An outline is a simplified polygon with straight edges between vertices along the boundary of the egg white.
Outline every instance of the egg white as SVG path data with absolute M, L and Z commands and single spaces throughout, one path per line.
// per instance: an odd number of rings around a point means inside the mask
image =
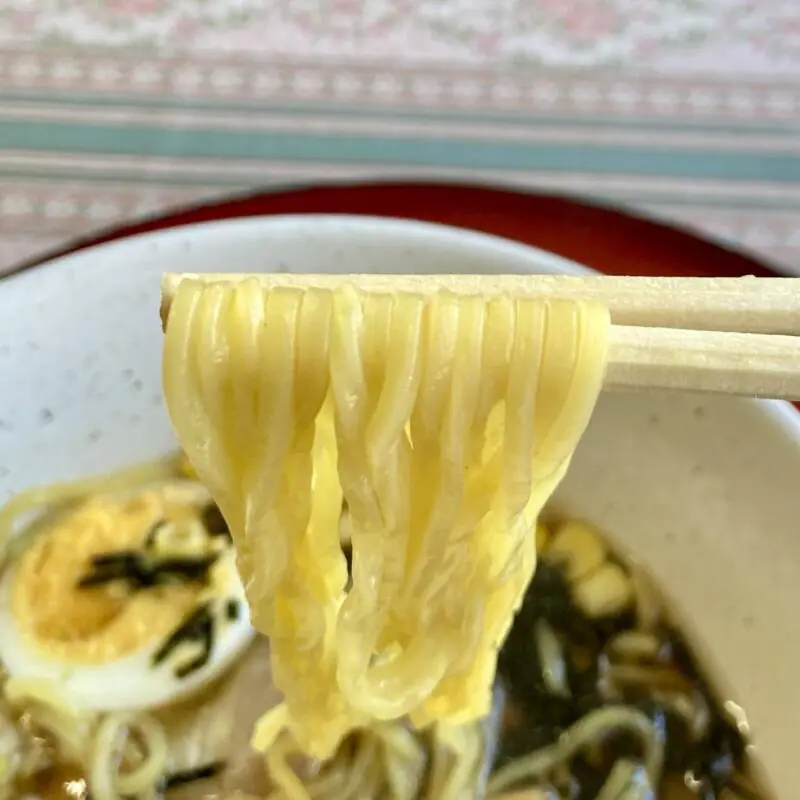
M 215 590 L 204 589 L 203 598 L 213 602 L 215 622 L 213 646 L 207 663 L 183 678 L 175 677 L 175 668 L 196 656 L 197 645 L 183 645 L 156 667 L 152 665 L 153 657 L 164 641 L 159 638 L 145 643 L 137 650 L 122 657 L 99 664 L 81 664 L 47 652 L 44 645 L 36 642 L 14 616 L 12 601 L 17 559 L 6 565 L 0 577 L 0 660 L 11 677 L 48 680 L 57 683 L 76 705 L 86 710 L 99 712 L 123 710 L 152 709 L 177 702 L 202 689 L 224 673 L 244 652 L 255 637 L 242 584 L 235 569 L 235 551 L 231 548 L 221 555 L 214 571 L 223 578 L 214 582 Z M 224 611 L 227 600 L 237 600 L 238 613 L 235 619 L 228 619 Z

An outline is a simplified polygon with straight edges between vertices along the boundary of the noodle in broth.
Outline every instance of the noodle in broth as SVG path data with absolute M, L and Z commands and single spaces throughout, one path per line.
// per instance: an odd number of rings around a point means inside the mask
M 91 797 L 95 800 L 137 797 L 191 798 L 198 791 L 216 800 L 387 798 L 393 800 L 518 797 L 526 799 L 623 797 L 689 800 L 693 797 L 746 800 L 765 797 L 749 776 L 744 740 L 705 683 L 648 578 L 615 557 L 598 531 L 575 519 L 539 524 L 536 537 L 541 560 L 499 659 L 492 711 L 488 718 L 459 726 L 438 723 L 418 731 L 406 720 L 373 723 L 350 734 L 326 764 L 297 758 L 297 746 L 285 732 L 264 756 L 257 781 L 222 779 L 233 774 L 249 733 L 219 761 L 204 755 L 176 758 L 186 731 L 202 725 L 204 698 L 185 701 L 187 725 L 176 736 L 164 712 L 90 712 L 74 707 L 60 685 L 17 677 L 3 678 L 0 716 L 0 763 L 7 765 L 0 782 L 0 796 L 52 799 Z M 18 497 L 12 509 L 0 514 L 10 560 L 29 536 L 14 523 L 39 509 L 48 525 L 86 498 L 179 478 L 189 467 L 174 460 Z M 224 686 L 245 682 L 245 695 L 266 691 L 269 679 L 259 671 L 255 683 L 235 668 L 222 682 Z M 226 713 L 242 719 L 222 691 L 213 715 L 217 727 Z M 8 759 L 7 726 L 13 731 L 17 758 Z M 581 586 L 599 577 L 605 588 L 588 592 Z M 45 522 L 33 522 L 30 538 L 44 534 Z M 266 651 L 258 649 L 250 665 L 265 661 Z M 68 768 L 69 781 L 56 768 L 61 763 Z M 623 573 L 624 584 L 607 577 Z

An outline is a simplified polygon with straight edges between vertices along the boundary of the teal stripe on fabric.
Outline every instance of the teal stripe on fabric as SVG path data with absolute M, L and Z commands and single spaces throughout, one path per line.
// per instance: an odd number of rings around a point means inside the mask
M 572 116 L 546 115 L 542 112 L 509 114 L 482 110 L 438 108 L 427 110 L 339 104 L 322 101 L 315 103 L 301 103 L 262 101 L 231 101 L 223 98 L 211 100 L 168 96 L 146 96 L 105 93 L 77 93 L 63 94 L 27 88 L 23 91 L 3 90 L 0 94 L 0 102 L 18 102 L 28 107 L 46 104 L 71 108 L 109 108 L 160 109 L 178 111 L 230 111 L 248 115 L 281 114 L 303 117 L 313 116 L 340 119 L 375 119 L 414 122 L 488 123 L 520 128 L 535 126 L 540 129 L 559 126 L 569 126 L 577 129 L 594 128 L 613 130 L 652 130 L 656 132 L 668 132 L 726 134 L 768 134 L 793 138 L 800 135 L 800 124 L 793 120 L 776 120 L 770 124 L 725 122 L 714 123 L 690 119 L 675 119 L 670 116 L 654 118 L 634 118 L 614 116 Z
M 216 158 L 261 159 L 370 165 L 402 165 L 408 167 L 445 167 L 477 169 L 554 171 L 760 181 L 787 183 L 800 181 L 800 157 L 777 154 L 755 154 L 744 152 L 697 152 L 637 147 L 585 146 L 482 141 L 436 141 L 414 138 L 302 135 L 294 133 L 178 129 L 139 125 L 119 126 L 91 126 L 63 122 L 43 124 L 12 120 L 0 123 L 0 148 L 98 154 L 129 154 L 195 158 Z

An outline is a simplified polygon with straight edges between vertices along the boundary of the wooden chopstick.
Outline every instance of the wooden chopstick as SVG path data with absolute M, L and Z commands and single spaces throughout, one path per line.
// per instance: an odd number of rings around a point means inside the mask
M 389 292 L 408 291 L 427 293 L 443 289 L 465 294 L 529 296 L 592 299 L 603 303 L 610 309 L 613 323 L 618 325 L 779 334 L 800 334 L 800 278 L 662 278 L 599 276 L 527 275 L 390 275 L 383 274 L 338 275 L 262 273 L 254 275 L 224 274 L 166 274 L 163 279 L 162 292 L 167 304 L 178 282 L 185 278 L 200 278 L 207 281 L 237 281 L 256 276 L 265 287 L 288 286 L 331 288 L 350 282 L 367 291 Z
M 755 279 L 637 278 L 509 275 L 487 276 L 459 275 L 336 275 L 258 274 L 265 288 L 288 286 L 330 288 L 350 282 L 367 291 L 390 292 L 405 291 L 430 292 L 445 288 L 462 293 L 532 295 L 600 300 L 610 308 L 613 323 L 608 364 L 604 388 L 701 392 L 795 400 L 800 399 L 800 336 L 782 335 L 800 332 L 800 279 Z M 171 299 L 180 280 L 194 277 L 210 282 L 235 282 L 254 276 L 226 274 L 183 275 L 167 274 L 162 282 L 162 325 L 166 325 Z
M 780 335 L 621 326 L 613 326 L 604 388 L 612 390 L 631 389 L 696 392 L 791 400 L 800 400 L 800 337 Z

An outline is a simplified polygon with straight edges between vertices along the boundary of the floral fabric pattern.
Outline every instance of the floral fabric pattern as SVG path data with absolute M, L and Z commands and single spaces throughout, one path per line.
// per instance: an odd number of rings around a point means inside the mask
M 283 56 L 505 66 L 537 65 L 580 68 L 600 66 L 732 73 L 745 70 L 800 75 L 800 4 L 795 0 L 495 0 L 0 0 L 0 41 L 9 44 L 53 42 L 62 46 L 131 47 L 162 51 L 235 53 L 256 58 Z
M 233 194 L 287 184 L 383 178 L 466 180 L 593 198 L 688 227 L 724 244 L 753 250 L 781 268 L 800 273 L 800 139 L 800 0 L 0 0 L 0 275 L 19 261 L 98 229 Z

